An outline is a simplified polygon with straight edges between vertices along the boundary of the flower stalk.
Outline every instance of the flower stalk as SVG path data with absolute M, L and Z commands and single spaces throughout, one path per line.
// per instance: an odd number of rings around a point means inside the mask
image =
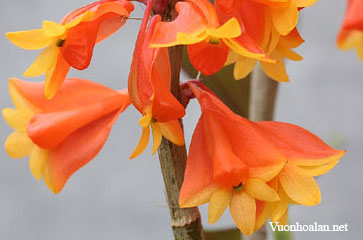
M 163 137 L 161 144 L 158 151 L 161 168 L 165 185 L 167 201 L 171 217 L 171 225 L 174 237 L 177 240 L 197 240 L 204 239 L 199 211 L 197 207 L 191 208 L 180 208 L 178 201 L 179 199 L 179 193 L 183 182 L 187 156 L 185 146 L 177 146 Z M 171 67 L 171 91 L 176 98 L 181 102 L 179 82 L 183 46 L 169 47 L 169 55 Z M 170 0 L 163 15 L 163 21 L 171 21 L 175 19 L 177 15 L 174 6 L 177 0 Z M 182 125 L 182 120 L 179 121 Z

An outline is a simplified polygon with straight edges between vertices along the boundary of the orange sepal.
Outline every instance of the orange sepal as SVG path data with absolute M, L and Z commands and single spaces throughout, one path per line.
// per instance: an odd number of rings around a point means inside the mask
M 279 122 L 267 122 L 264 121 L 256 123 L 264 129 L 264 137 L 270 140 L 289 161 L 298 165 L 309 166 L 313 166 L 335 162 L 344 155 L 345 151 L 337 150 L 329 146 L 318 137 L 310 132 L 298 126 L 291 124 Z
M 56 194 L 60 192 L 69 178 L 74 173 L 94 158 L 101 149 L 108 137 L 111 128 L 121 111 L 120 110 L 116 110 L 90 123 L 74 132 L 70 135 L 54 149 L 49 152 L 49 156 L 43 170 L 43 174 L 44 180 L 48 187 Z
M 130 103 L 128 96 L 126 92 L 120 93 L 99 84 L 87 80 L 79 79 L 67 79 L 57 95 L 51 100 L 46 100 L 43 95 L 44 83 L 32 83 L 19 80 L 14 81 L 17 90 L 22 97 L 33 106 L 37 108 L 39 113 L 34 116 L 29 123 L 27 130 L 33 142 L 43 148 L 50 149 L 55 147 L 74 131 L 105 115 L 118 109 L 124 110 Z
M 182 187 L 180 191 L 179 202 L 181 206 L 191 206 L 190 202 L 200 202 L 194 199 L 202 199 L 204 203 L 208 202 L 213 190 L 215 190 L 213 178 L 213 166 L 211 163 L 211 157 L 209 154 L 207 144 L 207 140 L 204 135 L 204 121 L 199 121 L 194 131 L 191 142 L 184 177 L 184 181 Z
M 211 75 L 219 71 L 224 65 L 227 59 L 229 49 L 221 40 L 219 44 L 214 44 L 208 43 L 205 41 L 201 42 L 187 46 L 187 49 L 190 61 L 197 71 L 200 71 L 204 75 Z

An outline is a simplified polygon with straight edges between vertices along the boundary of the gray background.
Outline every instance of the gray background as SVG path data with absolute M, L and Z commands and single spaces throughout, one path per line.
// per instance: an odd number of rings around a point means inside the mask
M 141 115 L 130 107 L 118 120 L 106 144 L 97 158 L 72 177 L 61 194 L 55 196 L 48 190 L 43 182 L 37 182 L 30 173 L 26 159 L 17 160 L 9 158 L 3 149 L 0 150 L 0 240 L 26 239 L 30 240 L 123 239 L 171 239 L 172 235 L 169 229 L 169 215 L 164 198 L 164 190 L 157 157 L 151 157 L 150 148 L 140 157 L 131 161 L 127 158 L 136 145 L 142 131 L 136 122 Z M 291 207 L 290 221 L 305 224 L 312 224 L 316 221 L 320 224 L 349 224 L 349 231 L 341 233 L 311 232 L 295 233 L 296 239 L 359 239 L 363 232 L 361 216 L 361 204 L 363 199 L 362 184 L 362 133 L 363 113 L 362 109 L 363 65 L 353 52 L 340 52 L 335 45 L 335 40 L 345 9 L 345 0 L 320 0 L 317 4 L 301 13 L 301 32 L 306 41 L 297 51 L 305 58 L 302 62 L 289 62 L 287 66 L 292 82 L 283 84 L 279 90 L 276 119 L 300 125 L 312 131 L 330 143 L 349 151 L 339 165 L 329 173 L 319 179 L 323 199 L 321 205 L 314 207 Z M 4 32 L 30 29 L 40 27 L 43 19 L 59 21 L 64 14 L 89 2 L 89 0 L 1 0 L 0 17 L 0 108 L 12 106 L 7 89 L 7 78 L 12 77 L 21 77 L 22 73 L 35 58 L 37 53 L 22 50 L 10 44 L 4 36 Z M 99 82 L 113 88 L 125 88 L 135 39 L 140 22 L 134 20 L 128 22 L 124 28 L 96 48 L 90 68 L 82 72 L 71 71 L 70 76 L 79 76 Z M 189 144 L 193 128 L 199 116 L 199 108 L 194 101 L 189 108 L 185 123 L 187 142 Z M 210 228 L 233 226 L 228 212 L 213 226 L 206 224 L 206 206 L 201 208 L 205 227 Z M 11 130 L 4 121 L 0 121 L 0 139 L 3 143 Z M 133 17 L 141 17 L 144 7 L 137 3 Z

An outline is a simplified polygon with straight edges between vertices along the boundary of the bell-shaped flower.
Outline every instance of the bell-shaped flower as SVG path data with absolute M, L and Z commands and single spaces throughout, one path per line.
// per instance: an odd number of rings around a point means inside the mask
M 48 100 L 53 97 L 62 84 L 67 75 L 71 67 L 81 70 L 87 68 L 90 63 L 95 45 L 117 31 L 125 22 L 130 13 L 134 8 L 132 3 L 124 0 L 101 0 L 76 10 L 64 17 L 60 23 L 49 21 L 43 21 L 43 28 L 34 30 L 15 32 L 10 32 L 6 34 L 7 38 L 15 45 L 24 49 L 31 50 L 44 49 L 30 67 L 24 73 L 24 77 L 33 77 L 46 74 L 45 96 Z
M 284 82 L 290 81 L 284 65 L 284 58 L 296 61 L 302 60 L 302 57 L 290 49 L 300 46 L 304 41 L 295 28 L 286 36 L 282 36 L 274 27 L 271 16 L 268 13 L 268 6 L 252 0 L 238 1 L 234 1 L 233 4 L 228 5 L 226 0 L 216 0 L 215 4 L 218 15 L 222 22 L 222 23 L 228 19 L 234 17 L 237 19 L 242 27 L 242 35 L 238 38 L 240 43 L 248 48 L 247 46 L 251 46 L 258 45 L 270 58 L 276 61 L 272 62 L 261 59 L 260 62 L 262 68 L 269 77 L 277 81 Z M 234 68 L 234 75 L 235 79 L 245 78 L 254 68 L 258 61 L 257 59 L 244 56 L 231 51 L 226 61 L 226 65 L 235 63 Z
M 287 217 L 287 211 L 288 203 L 299 204 L 309 206 L 313 206 L 319 204 L 321 200 L 321 195 L 319 187 L 314 178 L 316 176 L 322 175 L 328 172 L 337 164 L 339 160 L 345 153 L 345 151 L 337 150 L 332 148 L 325 143 L 317 136 L 302 128 L 292 124 L 277 122 L 263 122 L 256 122 L 265 131 L 265 135 L 279 150 L 286 158 L 287 162 L 281 172 L 273 181 L 274 189 L 279 193 L 280 201 L 276 202 L 271 213 L 271 219 L 275 222 Z
M 242 33 L 240 25 L 236 18 L 230 18 L 221 24 L 215 8 L 208 0 L 188 0 L 185 2 L 178 2 L 176 5 L 176 10 L 178 14 L 177 18 L 171 22 L 162 22 L 158 24 L 151 42 L 151 47 L 166 47 L 178 45 L 188 45 L 187 49 L 190 60 L 194 67 L 204 75 L 210 75 L 220 70 L 225 64 L 229 50 L 231 50 L 243 56 L 260 59 L 264 59 L 266 56 L 260 47 L 253 43 L 247 44 L 240 43 L 239 37 Z
M 150 134 L 150 127 L 151 127 L 153 138 L 153 145 L 152 154 L 156 151 L 160 145 L 163 136 L 172 142 L 177 145 L 184 145 L 184 138 L 183 131 L 178 119 L 185 115 L 185 109 L 173 95 L 170 91 L 171 83 L 171 73 L 168 52 L 167 48 L 149 48 L 150 41 L 156 25 L 161 19 L 160 15 L 156 15 L 150 20 L 148 28 L 147 25 L 152 5 L 152 1 L 148 1 L 148 3 L 142 23 L 138 34 L 128 81 L 128 87 L 131 101 L 135 107 L 143 116 L 138 123 L 143 127 L 142 136 L 136 148 L 129 158 L 135 158 L 142 153 L 148 145 Z
M 7 123 L 15 130 L 6 140 L 5 147 L 9 156 L 13 158 L 21 158 L 29 156 L 30 169 L 35 178 L 39 180 L 43 177 L 46 184 L 54 193 L 59 193 L 71 175 L 94 158 L 101 149 L 108 136 L 113 124 L 119 115 L 130 103 L 127 90 L 115 91 L 104 86 L 87 80 L 72 78 L 66 79 L 57 95 L 51 100 L 45 100 L 44 93 L 45 82 L 35 83 L 14 79 L 9 79 L 9 90 L 15 109 L 7 108 L 3 110 L 3 116 Z
M 235 114 L 216 97 L 201 85 L 194 85 L 194 83 L 187 83 L 201 105 L 202 114 L 194 131 L 188 156 L 184 182 L 181 189 L 179 201 L 181 207 L 193 207 L 209 202 L 208 218 L 210 223 L 216 222 L 228 206 L 235 222 L 239 229 L 246 235 L 252 234 L 255 229 L 255 222 L 264 216 L 257 206 L 256 201 L 273 202 L 279 200 L 278 194 L 267 183 L 276 177 L 286 163 L 285 157 L 281 155 L 272 143 L 264 138 L 264 133 L 256 124 Z
M 192 137 L 183 185 L 181 189 L 179 201 L 181 207 L 193 207 L 209 202 L 208 218 L 210 223 L 216 222 L 228 206 L 231 214 L 238 228 L 246 235 L 250 235 L 264 224 L 267 219 L 273 215 L 274 206 L 281 202 L 285 196 L 280 194 L 281 190 L 278 184 L 282 185 L 288 196 L 300 203 L 306 203 L 311 200 L 310 204 L 317 203 L 310 198 L 316 194 L 315 182 L 311 176 L 300 177 L 290 170 L 291 161 L 297 164 L 303 164 L 305 172 L 310 174 L 323 173 L 321 165 L 336 162 L 345 152 L 332 149 L 315 136 L 302 128 L 288 124 L 276 122 L 259 122 L 255 123 L 235 114 L 202 84 L 189 82 L 188 85 L 200 103 L 202 113 Z M 291 171 L 287 175 L 285 171 Z
M 355 49 L 360 59 L 363 60 L 363 0 L 349 0 L 344 20 L 339 33 L 337 40 L 337 44 L 340 49 L 345 50 Z

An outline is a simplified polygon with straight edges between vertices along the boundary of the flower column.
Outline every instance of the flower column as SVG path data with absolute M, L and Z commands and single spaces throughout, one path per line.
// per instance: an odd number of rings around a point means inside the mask
M 179 192 L 183 182 L 187 156 L 185 146 L 177 146 L 163 137 L 162 142 L 159 148 L 158 152 L 167 195 L 167 200 L 171 216 L 171 226 L 173 230 L 174 238 L 177 240 L 195 240 L 204 239 L 198 207 L 181 209 L 178 202 L 179 196 Z M 180 101 L 180 92 L 179 81 L 183 46 L 169 47 L 169 53 L 171 68 L 171 91 L 176 98 Z M 166 4 L 165 11 L 163 15 L 163 21 L 172 21 L 176 18 L 177 14 L 174 8 L 175 5 L 178 0 L 169 0 Z M 164 0 L 158 0 L 154 2 L 154 7 L 157 5 L 163 5 Z

